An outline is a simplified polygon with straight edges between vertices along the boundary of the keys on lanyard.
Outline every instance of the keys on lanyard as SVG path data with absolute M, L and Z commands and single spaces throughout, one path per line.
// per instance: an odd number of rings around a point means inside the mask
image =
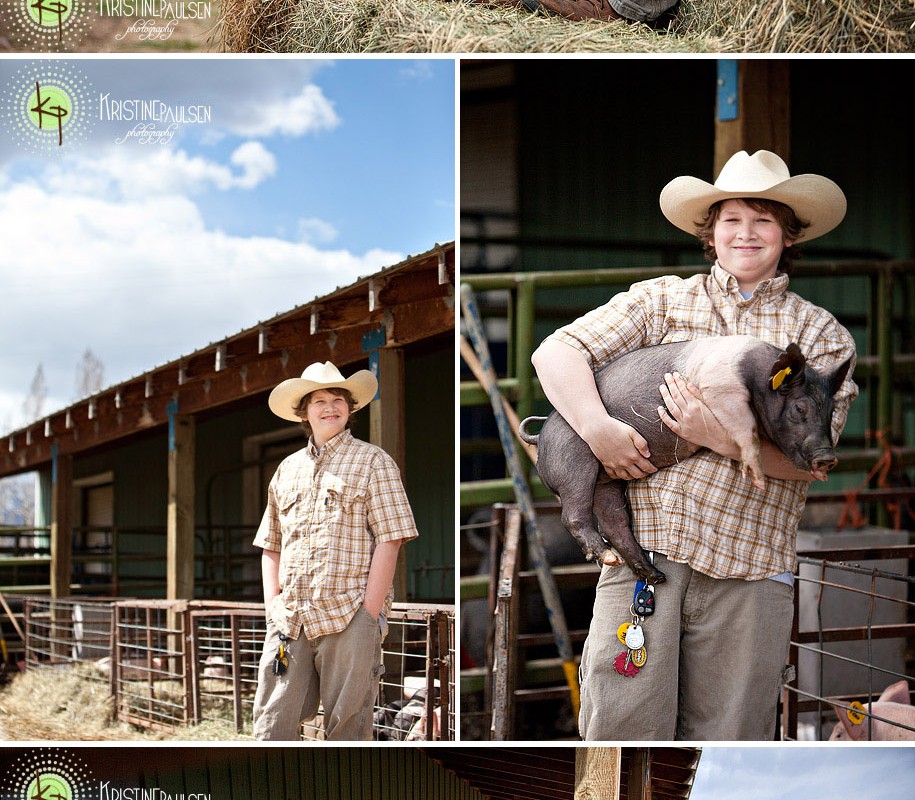
M 620 624 L 617 633 L 618 639 L 625 644 L 627 649 L 618 655 L 614 661 L 614 669 L 620 674 L 626 677 L 634 677 L 642 666 L 647 662 L 647 651 L 645 647 L 645 635 L 642 626 L 646 618 L 652 615 L 655 610 L 655 590 L 653 585 L 648 584 L 644 581 L 638 580 L 634 589 L 633 600 L 630 610 L 633 622 Z
M 272 666 L 272 674 L 275 676 L 282 676 L 288 670 L 288 655 L 286 643 L 289 638 L 282 633 L 279 633 L 280 644 Z

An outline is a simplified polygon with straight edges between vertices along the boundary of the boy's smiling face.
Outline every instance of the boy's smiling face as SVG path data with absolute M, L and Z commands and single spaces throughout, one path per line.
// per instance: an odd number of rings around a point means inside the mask
M 326 442 L 344 430 L 349 419 L 350 415 L 349 405 L 345 396 L 322 389 L 314 392 L 310 395 L 306 411 L 306 419 L 312 430 L 312 438 L 316 447 L 320 448 Z

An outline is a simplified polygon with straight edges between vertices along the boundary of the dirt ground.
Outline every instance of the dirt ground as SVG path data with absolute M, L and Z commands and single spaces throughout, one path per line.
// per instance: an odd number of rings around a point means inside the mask
M 211 19 L 201 20 L 193 19 L 179 20 L 169 38 L 153 41 L 142 39 L 140 32 L 126 32 L 138 18 L 93 16 L 90 28 L 78 44 L 60 52 L 97 53 L 151 53 L 216 52 L 213 33 L 218 21 L 218 4 L 211 1 L 212 13 Z M 28 42 L 19 42 L 4 36 L 4 31 L 0 30 L 0 52 L 34 52 L 35 48 Z

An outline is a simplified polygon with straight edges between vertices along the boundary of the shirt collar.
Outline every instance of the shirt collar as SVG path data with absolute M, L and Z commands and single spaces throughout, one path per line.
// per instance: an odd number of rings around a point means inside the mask
M 744 300 L 740 294 L 738 282 L 736 278 L 728 272 L 716 261 L 711 268 L 711 276 L 724 295 L 734 295 L 737 301 L 743 303 L 750 303 L 757 297 L 768 300 L 783 294 L 788 290 L 789 276 L 785 273 L 779 272 L 772 278 L 760 282 L 749 300 Z
M 330 455 L 345 447 L 352 439 L 352 434 L 350 428 L 346 428 L 326 442 L 319 452 L 310 437 L 308 442 L 309 451 L 313 457 Z

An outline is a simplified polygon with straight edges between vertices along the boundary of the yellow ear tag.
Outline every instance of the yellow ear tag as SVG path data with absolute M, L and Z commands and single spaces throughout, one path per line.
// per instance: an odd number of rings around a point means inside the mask
M 860 725 L 866 717 L 864 706 L 859 701 L 854 701 L 850 703 L 851 708 L 846 710 L 846 714 L 850 722 L 854 725 Z
M 775 374 L 771 379 L 771 385 L 773 390 L 777 390 L 783 382 L 786 377 L 792 373 L 791 367 L 786 367 Z

